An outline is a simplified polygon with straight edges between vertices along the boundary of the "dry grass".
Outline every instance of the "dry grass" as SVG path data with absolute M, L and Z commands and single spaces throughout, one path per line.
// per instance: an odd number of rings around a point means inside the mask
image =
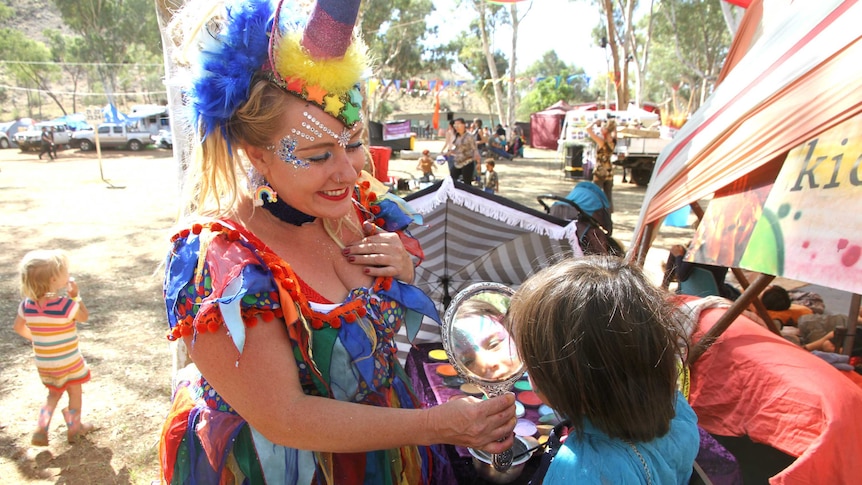
M 117 189 L 102 181 L 96 157 L 66 150 L 56 162 L 40 162 L 34 154 L 22 154 L 13 149 L 0 151 L 0 199 L 4 208 L 0 220 L 0 240 L 6 249 L 0 256 L 0 311 L 6 323 L 0 327 L 0 360 L 0 479 L 3 483 L 148 484 L 157 479 L 157 446 L 159 431 L 168 406 L 170 366 L 158 270 L 167 246 L 168 231 L 174 220 L 176 173 L 169 152 L 152 150 L 134 156 L 106 151 L 102 171 Z M 84 385 L 84 417 L 100 428 L 77 445 L 66 444 L 63 421 L 56 412 L 50 431 L 50 447 L 32 448 L 29 442 L 39 407 L 47 394 L 36 373 L 29 343 L 14 333 L 11 325 L 19 301 L 16 265 L 27 250 L 60 246 L 70 252 L 73 272 L 92 315 L 89 323 L 80 326 L 80 346 L 92 370 L 92 381 Z

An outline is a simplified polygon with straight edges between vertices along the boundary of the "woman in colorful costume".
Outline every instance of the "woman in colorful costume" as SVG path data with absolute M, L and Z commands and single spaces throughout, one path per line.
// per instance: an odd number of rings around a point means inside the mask
M 394 335 L 402 324 L 416 328 L 424 315 L 438 319 L 432 301 L 410 283 L 423 252 L 405 229 L 417 216 L 364 171 L 368 153 L 362 147 L 361 97 L 357 83 L 365 67 L 365 54 L 352 32 L 360 0 L 320 0 L 304 29 L 287 7 L 264 0 L 193 1 L 175 16 L 169 32 L 179 36 L 177 64 L 189 74 L 183 97 L 190 113 L 189 208 L 191 222 L 176 234 L 166 265 L 165 298 L 172 340 L 183 339 L 194 363 L 176 375 L 172 409 L 163 430 L 160 451 L 163 483 L 373 484 L 453 482 L 442 442 L 499 452 L 511 445 L 515 421 L 514 398 L 510 395 L 486 401 L 465 398 L 424 410 L 397 359 Z

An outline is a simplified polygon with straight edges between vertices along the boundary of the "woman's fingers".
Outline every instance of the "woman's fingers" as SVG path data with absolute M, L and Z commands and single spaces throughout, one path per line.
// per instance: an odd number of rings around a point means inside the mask
M 514 394 L 508 394 L 483 401 L 473 398 L 468 398 L 453 400 L 437 408 L 438 425 L 440 430 L 440 442 L 479 449 L 494 453 L 498 453 L 511 447 L 514 439 L 513 432 L 517 419 L 515 415 Z
M 413 263 L 398 234 L 386 231 L 366 221 L 363 226 L 366 237 L 346 247 L 343 252 L 348 261 L 352 264 L 365 266 L 365 273 L 374 276 L 392 276 L 404 281 L 412 281 L 413 273 Z

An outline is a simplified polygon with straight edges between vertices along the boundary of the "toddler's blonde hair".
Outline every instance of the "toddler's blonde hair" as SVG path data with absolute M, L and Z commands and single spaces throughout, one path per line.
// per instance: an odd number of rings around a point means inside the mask
M 65 251 L 58 249 L 50 250 L 34 250 L 26 254 L 19 265 L 19 269 L 21 285 L 20 287 L 21 295 L 32 300 L 38 300 L 57 288 L 51 288 L 51 279 L 57 276 L 64 270 L 68 270 L 68 257 Z

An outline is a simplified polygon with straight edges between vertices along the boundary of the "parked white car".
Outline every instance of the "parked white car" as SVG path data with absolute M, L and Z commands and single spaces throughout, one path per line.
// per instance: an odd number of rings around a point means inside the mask
M 98 130 L 99 142 L 101 147 L 126 148 L 133 151 L 137 151 L 152 143 L 150 132 L 138 131 L 135 126 L 129 127 L 130 126 L 108 123 L 99 125 Z M 92 130 L 83 130 L 75 133 L 72 139 L 71 143 L 73 147 L 77 147 L 84 151 L 89 151 L 95 149 L 96 145 L 96 133 Z
M 35 125 L 34 129 L 20 132 L 14 134 L 13 139 L 18 145 L 21 151 L 35 150 L 39 150 L 41 146 L 41 135 L 43 127 L 53 128 L 54 143 L 57 147 L 61 147 L 69 145 L 71 140 L 72 134 L 67 125 L 63 123 L 45 122 L 40 122 Z
M 158 134 L 151 136 L 153 142 L 157 147 L 171 149 L 173 144 L 172 137 L 172 130 L 160 130 Z

